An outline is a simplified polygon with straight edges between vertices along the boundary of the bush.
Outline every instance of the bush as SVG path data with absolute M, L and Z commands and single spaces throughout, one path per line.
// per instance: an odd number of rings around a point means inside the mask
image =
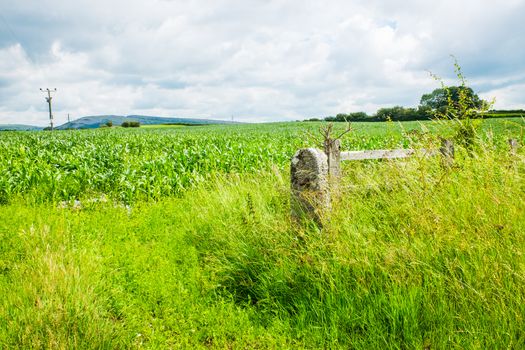
M 334 122 L 359 121 L 363 121 L 368 120 L 372 117 L 368 116 L 365 112 L 353 112 L 348 114 L 342 113 L 337 114 L 334 118 L 333 116 L 325 118 L 325 121 Z
M 389 120 L 396 121 L 400 121 L 421 120 L 430 119 L 430 115 L 425 108 L 418 108 L 420 109 L 412 108 L 407 108 L 399 106 L 388 108 L 383 108 L 379 109 L 376 113 L 376 119 L 379 121 L 385 121 Z
M 140 122 L 136 121 L 126 121 L 122 123 L 121 126 L 125 128 L 132 127 L 140 127 Z

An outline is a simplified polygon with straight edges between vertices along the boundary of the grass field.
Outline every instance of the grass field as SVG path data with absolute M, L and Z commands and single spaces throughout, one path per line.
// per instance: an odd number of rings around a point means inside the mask
M 185 125 L 173 124 L 154 124 L 152 125 L 141 125 L 141 128 L 152 129 L 160 129 L 169 128 L 167 129 L 181 128 L 186 127 Z
M 295 226 L 289 217 L 289 160 L 298 148 L 315 145 L 310 135 L 320 127 L 315 123 L 288 123 L 148 129 L 108 129 L 49 133 L 13 132 L 0 133 L 0 296 L 0 348 L 211 348 L 242 349 L 249 348 L 464 349 L 525 348 L 525 155 L 522 147 L 515 156 L 508 152 L 506 141 L 510 136 L 525 143 L 523 118 L 487 120 L 480 134 L 480 146 L 471 152 L 458 147 L 454 167 L 443 169 L 438 158 L 345 163 L 342 183 L 334 194 L 334 207 L 321 230 L 314 225 Z M 344 150 L 439 145 L 438 136 L 450 137 L 453 129 L 446 123 L 354 123 L 354 130 L 343 142 Z M 63 205 L 80 199 L 82 206 Z

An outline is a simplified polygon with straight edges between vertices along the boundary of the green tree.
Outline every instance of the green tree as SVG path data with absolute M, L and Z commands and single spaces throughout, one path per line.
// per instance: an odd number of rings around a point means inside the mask
M 336 117 L 332 116 L 324 118 L 325 121 L 334 122 L 338 122 L 359 121 L 364 121 L 370 118 L 365 112 L 352 112 L 347 114 L 343 113 L 340 113 L 335 116 Z
M 479 109 L 483 108 L 485 102 L 468 86 L 460 85 L 462 86 L 454 86 L 437 88 L 429 94 L 425 94 L 421 97 L 420 104 L 420 108 L 429 109 L 433 111 L 442 113 L 448 108 L 454 106 L 459 107 L 460 104 L 464 104 L 464 107 L 471 109 Z
M 417 109 L 413 108 L 407 108 L 400 106 L 395 106 L 393 107 L 385 108 L 381 108 L 377 111 L 375 116 L 376 120 L 383 121 L 391 120 L 392 121 L 399 121 L 422 120 L 429 119 L 429 116 L 426 110 L 421 108 Z
M 467 82 L 456 59 L 453 55 L 454 61 L 454 70 L 460 84 L 457 86 L 446 86 L 441 78 L 431 73 L 432 77 L 441 83 L 441 88 L 428 95 L 423 95 L 421 102 L 423 108 L 430 108 L 435 118 L 454 121 L 455 129 L 455 140 L 466 148 L 471 151 L 478 145 L 478 131 L 482 123 L 481 117 L 489 110 L 492 103 L 480 99 L 467 84 Z

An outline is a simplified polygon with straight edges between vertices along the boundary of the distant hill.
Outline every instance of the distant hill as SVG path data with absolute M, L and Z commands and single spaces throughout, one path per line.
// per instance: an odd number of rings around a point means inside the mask
M 129 116 L 106 115 L 104 116 L 86 116 L 57 127 L 55 128 L 60 130 L 69 129 L 90 129 L 97 128 L 104 125 L 111 120 L 114 126 L 120 126 L 125 121 L 138 121 L 142 125 L 174 124 L 193 125 L 224 124 L 230 124 L 233 122 L 207 119 L 174 118 L 169 118 L 150 116 L 131 115 Z
M 43 130 L 43 127 L 34 126 L 30 125 L 16 124 L 0 124 L 0 131 L 34 131 Z

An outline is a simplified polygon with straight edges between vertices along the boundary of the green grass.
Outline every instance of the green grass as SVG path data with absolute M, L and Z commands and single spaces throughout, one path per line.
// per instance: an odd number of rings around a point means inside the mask
M 155 124 L 151 125 L 143 125 L 139 126 L 142 128 L 151 129 L 161 129 L 170 128 L 168 129 L 181 128 L 186 127 L 186 125 L 172 124 Z
M 492 118 L 510 118 L 517 117 L 521 118 L 525 117 L 525 114 L 521 112 L 488 112 L 484 114 L 485 117 Z
M 0 348 L 251 348 L 462 349 L 525 348 L 525 235 L 525 155 L 522 147 L 514 157 L 507 152 L 505 140 L 509 135 L 520 138 L 521 125 L 498 123 L 485 126 L 483 146 L 470 155 L 458 146 L 455 166 L 443 169 L 438 158 L 413 158 L 408 160 L 344 163 L 342 184 L 334 192 L 333 210 L 325 216 L 322 230 L 312 224 L 300 228 L 290 220 L 288 159 L 248 170 L 211 171 L 206 183 L 199 183 L 178 193 L 153 200 L 138 200 L 126 208 L 119 200 L 85 204 L 81 209 L 63 208 L 50 201 L 36 202 L 25 196 L 13 196 L 0 210 Z M 272 130 L 274 136 L 300 135 L 306 126 L 315 129 L 319 125 L 281 124 L 268 126 L 208 127 L 182 135 L 160 134 L 166 140 L 177 137 L 237 136 L 239 143 Z M 345 145 L 357 145 L 366 131 L 384 147 L 391 143 L 409 146 L 411 141 L 399 131 L 399 124 L 356 125 L 356 132 Z M 115 133 L 104 131 L 71 134 L 77 138 L 86 137 L 88 148 L 96 134 L 103 143 L 122 139 L 139 145 L 158 131 L 149 130 Z M 406 123 L 405 130 L 421 125 Z M 24 141 L 25 134 L 10 135 Z M 57 139 L 73 136 L 57 133 Z

